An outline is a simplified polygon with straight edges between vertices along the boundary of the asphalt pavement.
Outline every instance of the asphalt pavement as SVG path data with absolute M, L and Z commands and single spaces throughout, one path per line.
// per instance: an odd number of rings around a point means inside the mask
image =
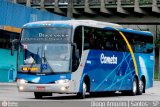
M 41 107 L 84 107 L 122 107 L 120 106 L 127 107 L 160 107 L 160 81 L 154 81 L 154 87 L 151 88 L 146 90 L 146 93 L 142 94 L 144 95 L 131 96 L 122 94 L 118 92 L 114 94 L 107 93 L 105 94 L 103 93 L 97 94 L 94 96 L 87 95 L 85 99 L 78 99 L 75 94 L 57 94 L 53 93 L 53 96 L 45 97 L 42 99 L 35 99 L 33 93 L 31 92 L 18 92 L 17 88 L 16 83 L 0 83 L 0 107 L 24 107 L 36 107 L 34 106 Z M 7 104 L 7 106 L 4 105 Z

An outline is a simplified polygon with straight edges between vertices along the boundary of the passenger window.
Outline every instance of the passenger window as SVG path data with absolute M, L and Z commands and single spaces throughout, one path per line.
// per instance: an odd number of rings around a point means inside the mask
M 135 34 L 125 33 L 125 35 L 127 38 L 129 42 L 132 47 L 133 51 L 136 53 L 151 53 L 153 50 L 153 40 L 152 42 L 153 38 L 154 37 L 142 36 L 144 35 Z

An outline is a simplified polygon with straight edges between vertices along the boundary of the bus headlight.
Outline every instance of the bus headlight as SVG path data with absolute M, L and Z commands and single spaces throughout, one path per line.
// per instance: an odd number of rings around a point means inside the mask
M 24 89 L 23 85 L 22 87 L 21 85 L 19 88 L 20 91 L 23 91 Z
M 28 81 L 23 79 L 19 79 L 18 78 L 17 83 L 24 84 L 28 82 Z
M 57 84 L 66 83 L 70 81 L 67 79 L 61 79 L 63 80 L 58 80 L 54 82 Z
M 60 89 L 63 91 L 67 90 L 69 87 L 70 86 L 65 86 L 67 87 L 61 87 Z

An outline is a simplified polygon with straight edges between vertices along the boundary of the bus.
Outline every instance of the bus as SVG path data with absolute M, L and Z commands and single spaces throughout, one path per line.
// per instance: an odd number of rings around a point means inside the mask
M 11 44 L 12 40 L 17 39 L 20 37 L 20 33 L 19 30 L 18 30 L 15 28 L 7 26 L 4 26 L 0 28 L 0 60 L 1 58 L 0 63 L 0 82 L 14 82 L 16 79 L 17 72 L 16 69 L 16 61 L 17 57 L 16 54 L 13 56 L 10 55 Z
M 93 94 L 99 92 L 114 92 L 118 91 L 123 93 L 127 93 L 131 95 L 140 95 L 145 92 L 146 89 L 153 86 L 154 55 L 153 46 L 153 33 L 146 31 L 141 31 L 124 28 L 120 25 L 112 23 L 96 21 L 92 20 L 68 20 L 66 21 L 46 21 L 34 22 L 26 24 L 23 27 L 20 40 L 14 40 L 12 44 L 19 44 L 19 48 L 18 53 L 25 53 L 21 57 L 18 55 L 17 63 L 18 67 L 17 80 L 18 90 L 21 92 L 34 92 L 34 96 L 39 99 L 45 96 L 50 96 L 54 93 L 75 94 L 80 98 L 85 98 L 87 92 L 88 93 Z M 12 54 L 14 54 L 14 48 L 12 48 Z

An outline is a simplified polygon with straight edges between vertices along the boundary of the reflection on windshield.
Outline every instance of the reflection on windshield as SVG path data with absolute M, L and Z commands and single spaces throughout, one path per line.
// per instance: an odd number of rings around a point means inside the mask
M 27 59 L 32 59 L 33 57 L 33 60 L 30 61 L 33 61 L 34 60 L 34 64 L 47 64 L 51 71 L 49 72 L 53 71 L 51 72 L 68 72 L 69 70 L 70 55 L 71 45 L 69 44 L 27 44 L 27 48 L 25 50 L 25 59 L 26 57 L 25 61 L 29 60 Z M 27 64 L 26 62 L 25 64 Z M 46 72 L 48 72 L 47 70 Z
M 30 57 L 32 54 L 32 58 L 33 58 L 35 63 L 37 64 L 41 64 L 42 53 L 43 49 L 42 51 L 43 47 L 43 45 L 41 44 L 28 44 L 24 46 L 26 47 L 25 51 L 25 61 L 23 62 L 26 62 L 25 65 L 26 63 L 27 65 L 27 61 Z
M 58 44 L 52 45 L 54 44 L 49 44 L 47 45 L 46 43 L 45 48 L 44 46 L 46 57 L 45 55 L 46 59 L 60 61 L 64 61 L 69 60 L 69 53 L 70 47 L 69 49 L 70 45 L 62 44 Z
M 71 46 L 68 44 L 58 44 L 52 45 L 54 44 L 48 44 L 48 45 L 46 44 L 44 48 L 45 49 L 44 53 L 45 51 L 45 57 L 52 70 L 55 72 L 68 72 L 69 70 L 69 64 L 70 54 L 70 50 Z
M 34 64 L 35 62 L 34 57 L 33 59 L 33 54 L 30 54 L 29 59 L 28 57 L 25 61 L 24 59 L 24 64 Z

